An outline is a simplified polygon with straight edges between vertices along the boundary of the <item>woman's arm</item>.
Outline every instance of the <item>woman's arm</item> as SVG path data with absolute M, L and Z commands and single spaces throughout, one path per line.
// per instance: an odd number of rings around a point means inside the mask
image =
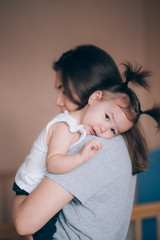
M 36 189 L 26 197 L 24 196 L 15 196 L 12 202 L 12 213 L 13 221 L 15 225 L 17 232 L 21 235 L 27 235 L 32 234 L 37 231 L 47 222 L 69 202 L 74 198 L 74 196 L 62 187 L 53 181 L 46 177 L 45 177 Z

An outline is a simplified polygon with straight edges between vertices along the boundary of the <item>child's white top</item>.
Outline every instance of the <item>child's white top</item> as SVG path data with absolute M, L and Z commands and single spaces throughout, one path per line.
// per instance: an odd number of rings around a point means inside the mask
M 47 169 L 46 168 L 46 159 L 48 148 L 46 142 L 46 138 L 48 134 L 49 128 L 55 123 L 60 122 L 64 122 L 68 124 L 69 126 L 70 132 L 80 132 L 81 135 L 78 141 L 70 147 L 70 149 L 74 146 L 82 141 L 86 136 L 86 132 L 83 127 L 83 125 L 77 125 L 77 123 L 76 119 L 69 115 L 68 111 L 65 111 L 65 112 L 58 115 L 48 123 L 44 130 L 42 131 L 36 140 L 33 145 L 30 153 L 26 158 L 24 162 L 18 170 L 15 179 L 16 184 L 22 189 L 28 192 L 29 193 L 33 191 L 38 185 L 44 177 L 46 173 Z

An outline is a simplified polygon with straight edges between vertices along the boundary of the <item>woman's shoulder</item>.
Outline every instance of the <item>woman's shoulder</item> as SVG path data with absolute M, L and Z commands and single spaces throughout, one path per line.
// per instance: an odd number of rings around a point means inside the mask
M 122 147 L 126 148 L 124 139 L 121 134 L 117 135 L 116 136 L 109 139 L 99 138 L 101 137 L 96 137 L 98 140 L 102 142 L 103 146 L 103 148 L 107 149 L 108 148 L 118 146 L 124 148 Z M 91 140 L 91 139 L 95 138 L 95 136 L 89 135 L 87 135 L 86 140 L 87 141 Z
M 97 158 L 98 156 L 102 157 L 107 156 L 107 158 L 118 159 L 119 159 L 119 162 L 121 158 L 123 160 L 124 157 L 128 159 L 130 159 L 127 147 L 125 143 L 125 141 L 122 135 L 120 134 L 112 138 L 108 139 L 101 138 L 97 137 L 98 140 L 101 141 L 101 142 L 103 146 L 101 150 L 97 152 Z M 90 136 L 90 135 L 86 137 L 86 141 L 88 141 L 94 138 L 96 136 Z

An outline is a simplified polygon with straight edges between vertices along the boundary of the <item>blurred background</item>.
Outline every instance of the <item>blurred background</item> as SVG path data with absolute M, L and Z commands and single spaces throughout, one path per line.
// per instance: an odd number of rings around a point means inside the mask
M 10 209 L 11 199 L 13 195 L 11 188 L 15 173 L 29 152 L 34 140 L 45 126 L 60 110 L 55 106 L 56 93 L 54 86 L 55 74 L 52 68 L 52 63 L 60 57 L 61 53 L 81 44 L 94 44 L 106 50 L 113 58 L 117 64 L 122 73 L 123 69 L 119 64 L 129 59 L 133 64 L 137 63 L 152 71 L 150 79 L 152 94 L 142 89 L 135 89 L 142 103 L 142 110 L 152 106 L 155 102 L 160 104 L 160 14 L 160 0 L 80 0 L 0 0 L 0 129 L 0 215 L 0 223 L 11 222 Z M 160 148 L 160 133 L 156 133 L 154 121 L 144 115 L 141 120 L 150 150 L 151 152 Z M 160 183 L 157 182 L 157 189 Z

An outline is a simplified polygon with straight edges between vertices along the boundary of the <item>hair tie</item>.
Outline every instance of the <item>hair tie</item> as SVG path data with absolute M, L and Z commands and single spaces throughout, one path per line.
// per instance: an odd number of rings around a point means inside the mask
M 125 90 L 128 86 L 128 82 L 126 81 L 123 83 L 122 84 L 122 85 Z
M 139 109 L 139 113 L 140 115 L 144 113 L 141 109 Z

